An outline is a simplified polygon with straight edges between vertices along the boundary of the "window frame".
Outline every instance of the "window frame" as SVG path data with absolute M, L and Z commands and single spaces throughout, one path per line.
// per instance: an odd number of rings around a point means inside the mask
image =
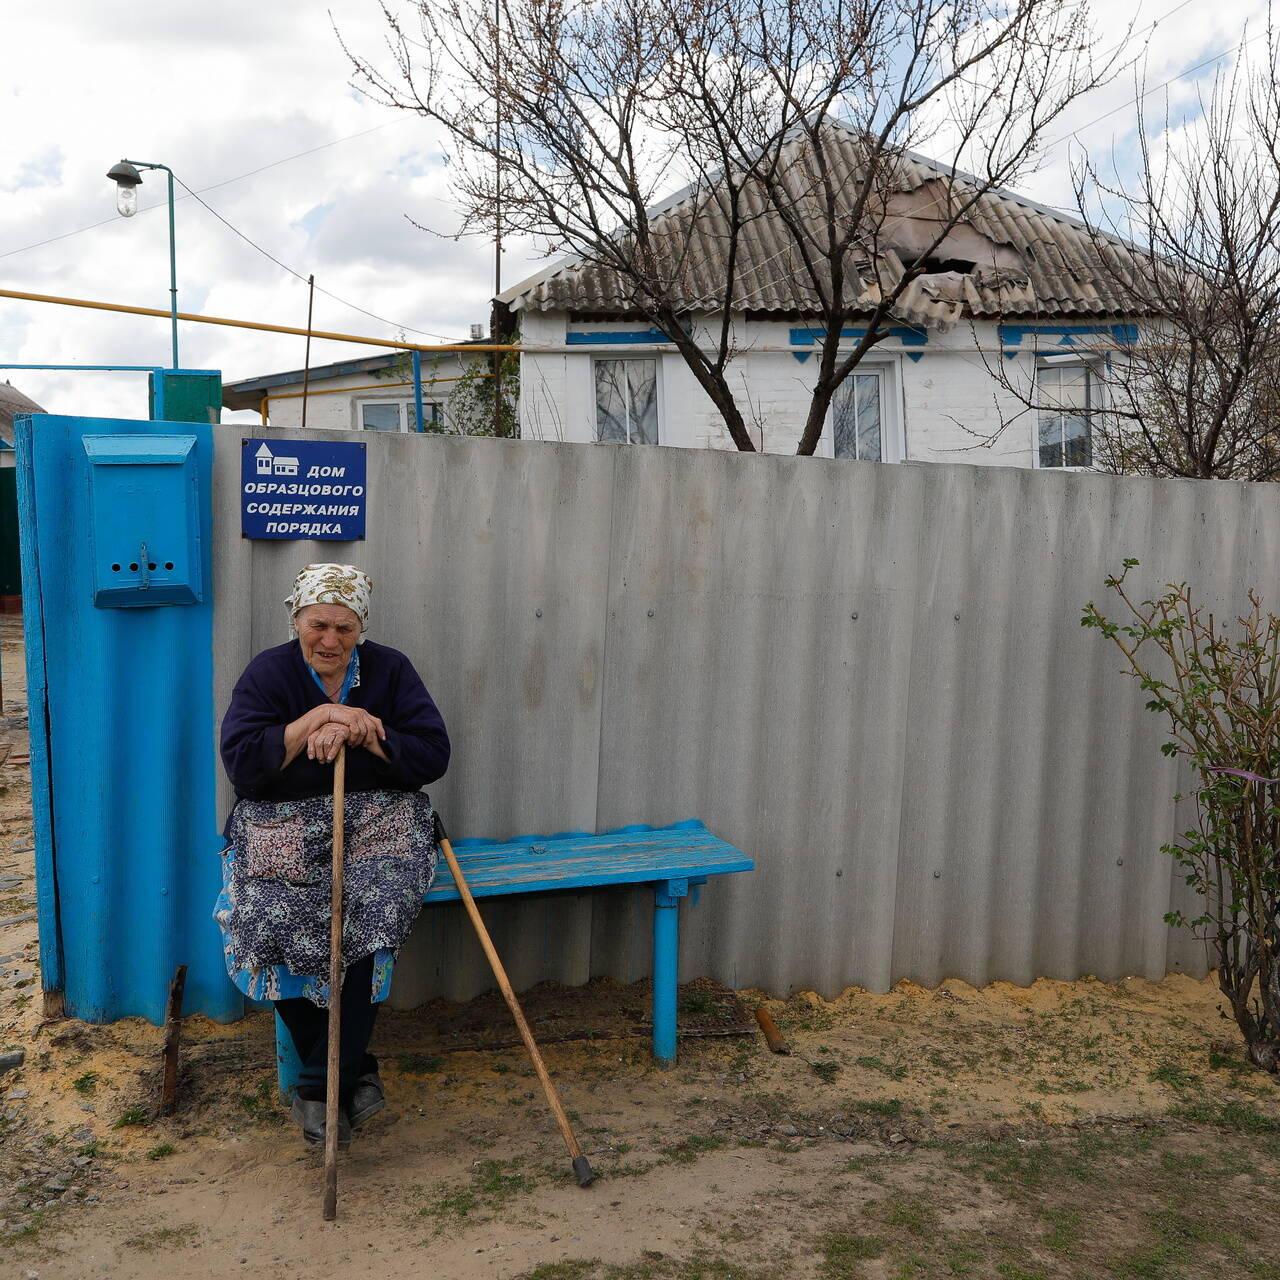
M 590 388 L 592 415 L 592 443 L 625 443 L 628 447 L 635 443 L 629 438 L 624 442 L 601 440 L 600 431 L 597 386 L 597 370 L 600 363 L 605 361 L 622 363 L 627 362 L 648 361 L 654 363 L 655 369 L 656 446 L 662 446 L 666 438 L 663 372 L 663 360 L 660 354 L 629 351 L 625 353 L 593 354 L 591 358 L 591 375 Z
M 371 397 L 355 398 L 353 402 L 354 430 L 386 434 L 395 434 L 391 431 L 379 432 L 377 428 L 369 428 L 364 425 L 363 409 L 367 405 L 396 405 L 399 411 L 399 425 L 394 433 L 405 434 L 417 433 L 418 429 L 410 425 L 410 412 L 416 407 L 414 397 Z M 445 421 L 445 406 L 443 401 L 424 398 L 423 407 L 429 421 L 438 426 L 443 426 Z
M 1031 429 L 1031 448 L 1033 469 L 1057 472 L 1091 472 L 1096 470 L 1095 424 L 1106 408 L 1106 379 L 1102 376 L 1108 362 L 1103 355 L 1084 352 L 1071 352 L 1071 359 L 1052 358 L 1058 353 L 1039 352 L 1036 356 L 1033 372 L 1032 402 L 1035 410 Z M 1045 404 L 1042 399 L 1041 373 L 1045 371 L 1082 368 L 1086 375 L 1086 407 L 1082 412 L 1088 423 L 1090 460 L 1086 465 L 1046 465 L 1041 461 L 1040 444 L 1041 416 L 1044 412 L 1061 414 L 1062 410 Z
M 874 374 L 879 378 L 880 401 L 881 463 L 896 464 L 906 460 L 905 418 L 900 359 L 893 357 L 876 359 L 869 357 L 860 362 L 847 377 L 853 378 L 860 374 Z M 835 450 L 834 398 L 829 406 L 817 455 L 836 460 Z M 840 394 L 846 384 L 842 383 L 836 394 Z M 838 459 L 842 461 L 862 461 L 854 459 Z

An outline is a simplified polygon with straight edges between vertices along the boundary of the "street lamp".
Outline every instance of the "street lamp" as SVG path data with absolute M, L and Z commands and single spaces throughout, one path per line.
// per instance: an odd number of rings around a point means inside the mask
M 143 181 L 139 170 L 163 170 L 167 175 L 169 234 L 172 364 L 175 369 L 179 367 L 174 200 L 174 176 L 172 170 L 162 164 L 122 159 L 108 171 L 106 176 L 117 184 L 117 211 L 124 217 L 132 217 L 137 211 L 137 187 Z

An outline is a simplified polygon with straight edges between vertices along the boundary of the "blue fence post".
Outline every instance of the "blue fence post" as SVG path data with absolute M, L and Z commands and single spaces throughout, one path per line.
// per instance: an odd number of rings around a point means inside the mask
M 287 1104 L 291 1103 L 295 1094 L 301 1069 L 301 1062 L 296 1051 L 292 1037 L 277 1012 L 274 1016 L 275 1027 L 278 1086 L 282 1100 Z
M 416 432 L 426 432 L 422 387 L 421 351 L 415 349 L 412 353 L 412 364 L 414 387 L 414 395 L 416 422 Z

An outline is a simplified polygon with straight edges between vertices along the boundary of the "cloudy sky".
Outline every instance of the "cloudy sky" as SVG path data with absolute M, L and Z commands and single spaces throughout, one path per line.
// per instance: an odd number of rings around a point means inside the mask
M 132 0 L 128 6 L 93 0 L 8 0 L 4 7 L 5 76 L 0 82 L 0 288 L 167 308 L 168 270 L 163 174 L 144 174 L 138 216 L 125 220 L 115 214 L 115 188 L 103 175 L 121 157 L 166 163 L 239 232 L 305 278 L 381 320 L 317 293 L 315 327 L 377 337 L 429 341 L 463 338 L 472 322 L 487 322 L 493 265 L 490 245 L 449 238 L 458 226 L 441 136 L 420 118 L 373 105 L 350 88 L 348 65 L 323 6 L 299 0 Z M 1197 92 L 1235 57 L 1247 25 L 1246 58 L 1261 52 L 1265 0 L 1092 0 L 1104 49 L 1118 41 L 1131 20 L 1142 39 L 1148 105 L 1162 116 L 1166 92 L 1173 113 L 1194 112 Z M 306 285 L 257 251 L 190 198 L 177 203 L 179 307 L 185 311 L 302 326 L 306 318 Z M 169 359 L 168 321 L 0 299 L 0 363 L 167 364 Z M 1083 145 L 1100 158 L 1128 155 L 1137 115 L 1132 71 L 1080 102 L 1056 130 L 1040 171 L 1020 185 L 1025 193 L 1053 206 L 1072 206 L 1072 150 Z M 302 365 L 303 339 L 185 323 L 179 331 L 183 366 L 222 369 L 225 382 Z M 52 412 L 137 417 L 146 414 L 145 378 L 132 374 L 0 372 Z M 329 14 L 354 49 L 378 54 L 383 20 L 376 0 L 330 0 Z M 513 283 L 541 265 L 531 254 L 516 252 L 504 264 L 504 283 Z M 339 359 L 357 348 L 313 343 L 313 364 Z M 1192 70 L 1225 50 L 1229 56 Z

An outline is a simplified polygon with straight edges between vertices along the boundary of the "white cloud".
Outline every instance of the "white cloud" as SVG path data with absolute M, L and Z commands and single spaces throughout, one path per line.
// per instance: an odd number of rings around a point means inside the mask
M 488 317 L 493 255 L 484 241 L 455 242 L 414 229 L 408 218 L 448 233 L 456 228 L 437 131 L 412 114 L 387 111 L 350 91 L 348 63 L 323 9 L 303 0 L 223 0 L 218 6 L 184 0 L 134 0 L 125 22 L 119 8 L 95 0 L 64 0 L 56 6 L 10 6 L 5 18 L 6 78 L 0 94 L 0 287 L 167 309 L 169 278 L 164 174 L 144 171 L 136 218 L 118 218 L 106 170 L 121 157 L 166 163 L 196 191 L 270 164 L 275 167 L 206 192 L 208 203 L 254 242 L 323 288 L 395 323 L 382 324 L 317 293 L 315 324 L 327 329 L 393 339 L 401 326 L 455 338 Z M 307 287 L 241 240 L 191 198 L 177 201 L 179 309 L 288 325 L 305 324 Z M 168 364 L 168 321 L 0 299 L 0 363 Z M 226 381 L 301 365 L 304 339 L 186 323 L 179 329 L 183 365 L 222 369 Z M 0 372 L 53 412 L 119 416 L 146 415 L 145 378 L 126 374 Z M 332 15 L 353 48 L 375 52 L 381 47 L 383 16 L 373 0 L 333 0 Z M 312 362 L 327 362 L 367 348 L 313 342 Z M 508 279 L 527 273 L 520 255 L 509 256 Z M 354 141 L 325 145 L 370 129 Z

